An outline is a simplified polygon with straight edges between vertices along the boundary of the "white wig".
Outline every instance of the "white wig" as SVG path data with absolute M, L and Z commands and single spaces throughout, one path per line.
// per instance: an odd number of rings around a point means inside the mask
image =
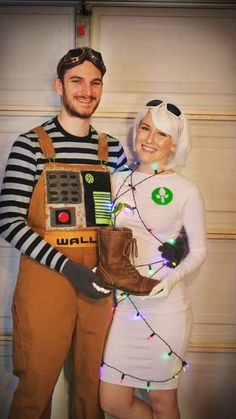
M 149 112 L 151 113 L 152 120 L 156 128 L 160 131 L 172 137 L 172 142 L 176 145 L 176 149 L 174 153 L 171 153 L 167 165 L 165 165 L 165 169 L 171 169 L 179 165 L 180 166 L 184 164 L 187 155 L 190 149 L 190 133 L 187 119 L 183 113 L 176 106 L 166 102 L 157 100 L 158 101 L 153 100 L 146 105 L 137 115 L 134 121 L 133 128 L 133 140 L 135 146 L 135 139 L 138 128 L 141 122 L 145 115 Z M 158 103 L 157 106 L 153 104 Z M 177 116 L 175 113 L 172 112 L 177 112 Z

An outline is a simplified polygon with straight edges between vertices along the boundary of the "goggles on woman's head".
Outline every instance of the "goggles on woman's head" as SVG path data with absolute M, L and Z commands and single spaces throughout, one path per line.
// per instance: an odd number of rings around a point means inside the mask
M 181 112 L 179 108 L 176 106 L 170 103 L 166 103 L 166 107 L 167 111 L 173 115 L 178 118 L 181 116 Z M 146 105 L 146 106 L 157 107 L 161 106 L 161 105 L 165 104 L 165 102 L 161 100 L 157 99 L 156 99 L 149 101 Z
M 103 76 L 106 72 L 106 68 L 101 55 L 100 52 L 94 50 L 88 47 L 84 47 L 84 48 L 79 47 L 79 48 L 72 49 L 68 51 L 68 52 L 60 61 L 57 68 L 57 72 L 58 76 L 59 76 L 63 67 L 73 67 L 74 65 L 81 64 L 86 60 L 92 62 L 101 72 Z

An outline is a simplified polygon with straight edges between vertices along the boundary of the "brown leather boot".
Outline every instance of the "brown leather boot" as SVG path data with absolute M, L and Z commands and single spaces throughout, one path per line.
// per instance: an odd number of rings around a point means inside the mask
M 116 288 L 131 294 L 140 295 L 148 295 L 154 286 L 158 285 L 158 281 L 140 275 L 133 265 L 130 260 L 130 256 L 137 256 L 137 248 L 136 239 L 133 239 L 132 230 L 128 228 L 114 228 L 109 227 L 98 229 L 98 243 L 99 263 L 96 272 L 97 275 L 112 288 Z

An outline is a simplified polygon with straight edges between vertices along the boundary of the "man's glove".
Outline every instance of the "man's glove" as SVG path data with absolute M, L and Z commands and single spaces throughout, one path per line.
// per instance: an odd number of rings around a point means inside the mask
M 68 260 L 65 265 L 61 273 L 69 279 L 69 280 L 78 291 L 84 294 L 89 297 L 96 299 L 101 299 L 111 295 L 111 290 L 107 289 L 107 284 L 102 280 L 89 268 L 82 264 L 78 263 Z
M 179 235 L 173 244 L 168 242 L 164 242 L 158 249 L 161 253 L 162 258 L 167 260 L 166 266 L 170 268 L 175 268 L 186 255 L 188 254 L 189 250 L 187 237 L 184 228 L 182 228 Z

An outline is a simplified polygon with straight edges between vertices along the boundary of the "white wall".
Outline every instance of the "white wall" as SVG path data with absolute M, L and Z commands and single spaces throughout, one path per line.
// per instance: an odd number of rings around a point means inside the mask
M 6 161 L 12 143 L 20 133 L 24 132 L 48 119 L 55 113 L 59 105 L 59 101 L 52 89 L 52 83 L 57 63 L 61 57 L 67 50 L 75 45 L 74 9 L 70 7 L 0 7 L 0 36 L 1 40 L 0 63 L 0 136 L 1 153 L 0 178 L 2 178 Z M 0 339 L 0 419 L 6 419 L 13 391 L 16 385 L 17 380 L 12 374 L 11 351 L 11 335 L 12 331 L 11 310 L 11 300 L 16 278 L 19 253 L 4 241 L 0 240 Z M 62 372 L 55 390 L 52 415 L 52 419 L 62 419 L 67 417 L 68 407 L 68 387 Z
M 104 93 L 101 105 L 93 119 L 94 127 L 111 133 L 121 139 L 128 154 L 131 158 L 130 128 L 136 111 L 150 98 L 166 98 L 176 103 L 185 110 L 190 122 L 193 139 L 192 150 L 183 173 L 197 182 L 202 192 L 206 208 L 208 235 L 208 258 L 200 272 L 188 279 L 189 289 L 194 311 L 194 326 L 188 353 L 186 358 L 192 367 L 182 376 L 179 395 L 183 419 L 233 419 L 236 415 L 235 399 L 236 395 L 235 377 L 236 369 L 236 312 L 234 298 L 236 291 L 235 279 L 236 251 L 236 191 L 234 186 L 236 147 L 236 48 L 236 9 L 162 8 L 98 7 L 93 10 L 90 26 L 90 42 L 92 46 L 102 51 L 108 70 L 104 82 Z M 74 9 L 70 7 L 14 7 L 0 7 L 0 34 L 4 47 L 0 52 L 0 113 L 1 177 L 11 144 L 17 135 L 55 115 L 59 107 L 58 100 L 52 90 L 51 83 L 58 59 L 72 46 L 89 42 L 88 27 L 85 38 L 75 39 Z M 0 407 L 0 418 L 5 419 L 16 380 L 11 374 L 11 298 L 17 271 L 18 253 L 2 240 L 0 244 Z M 53 415 L 54 419 L 67 419 L 67 385 L 62 374 L 54 395 Z

